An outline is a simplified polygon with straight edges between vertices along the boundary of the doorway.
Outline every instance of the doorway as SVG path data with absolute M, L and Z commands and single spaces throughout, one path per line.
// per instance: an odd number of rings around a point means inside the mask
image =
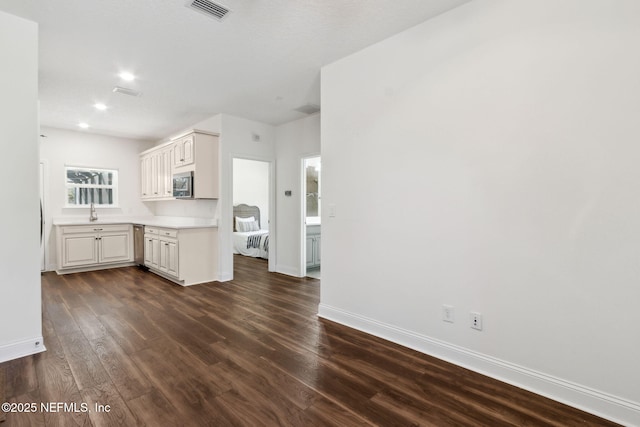
M 322 187 L 321 180 L 321 160 L 320 156 L 309 157 L 303 158 L 303 216 L 303 241 L 305 276 L 320 279 L 321 277 L 321 191 Z
M 42 272 L 46 271 L 47 267 L 46 260 L 46 238 L 45 205 L 45 166 L 44 162 L 39 162 L 39 198 L 40 202 L 39 206 L 40 210 L 40 267 Z
M 258 258 L 266 259 L 265 265 L 268 271 L 275 271 L 274 221 L 272 221 L 275 207 L 273 185 L 273 161 L 236 157 L 232 157 L 232 193 L 231 197 L 234 215 L 232 229 L 232 245 L 233 253 Z M 241 236 L 236 227 L 236 216 L 247 217 L 244 212 L 256 212 L 252 214 L 257 224 L 258 231 L 263 232 L 264 236 L 259 239 Z M 244 207 L 240 212 L 236 209 L 240 206 Z M 244 237 L 245 241 L 240 241 Z M 250 210 L 246 210 L 247 206 Z

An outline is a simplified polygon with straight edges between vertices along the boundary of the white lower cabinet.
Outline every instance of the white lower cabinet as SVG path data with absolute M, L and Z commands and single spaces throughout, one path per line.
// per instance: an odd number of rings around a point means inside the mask
M 58 250 L 58 270 L 102 266 L 107 264 L 128 263 L 133 261 L 132 234 L 132 226 L 128 224 L 122 225 L 86 226 L 57 226 Z
M 189 227 L 181 229 L 145 226 L 144 243 L 144 263 L 150 271 L 183 286 L 209 282 L 218 280 L 218 239 L 216 227 L 203 227 L 199 228 Z M 58 266 L 56 271 L 60 274 L 134 265 L 133 224 L 56 225 L 56 230 Z
M 174 229 L 145 226 L 145 265 L 153 272 L 181 285 L 186 286 L 213 281 L 217 280 L 217 228 L 196 228 Z
M 149 227 L 145 227 L 145 265 L 151 269 L 157 270 L 176 279 L 180 279 L 178 261 L 178 230 Z
M 320 266 L 321 262 L 321 235 L 320 226 L 316 225 L 311 226 L 307 226 L 306 245 L 306 264 L 307 268 L 315 268 Z

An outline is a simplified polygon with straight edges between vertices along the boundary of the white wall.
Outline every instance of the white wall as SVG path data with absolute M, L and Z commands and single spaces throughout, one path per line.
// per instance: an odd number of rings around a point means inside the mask
M 595 0 L 540 1 L 476 0 L 322 69 L 323 273 L 320 315 L 346 323 L 629 424 L 640 425 L 639 326 L 640 322 L 640 144 L 640 55 L 640 2 Z M 470 310 L 484 314 L 484 331 L 474 331 L 467 324 Z M 455 306 L 454 324 L 441 321 L 441 304 Z M 335 205 L 336 218 L 328 218 L 329 205 Z
M 259 206 L 260 212 L 260 221 L 261 229 L 269 231 L 269 163 L 261 161 L 233 158 L 233 205 L 243 204 Z
M 295 276 L 303 276 L 305 269 L 301 244 L 302 235 L 303 175 L 302 158 L 320 154 L 320 113 L 281 125 L 276 128 L 277 152 L 277 171 L 276 178 L 277 184 L 276 197 L 277 205 L 278 255 L 276 271 Z M 285 190 L 292 190 L 292 196 L 285 196 Z
M 47 192 L 46 196 L 48 218 L 46 255 L 48 271 L 56 268 L 56 242 L 51 219 L 63 216 L 68 217 L 72 216 L 89 217 L 89 208 L 65 208 L 66 193 L 64 166 L 82 166 L 117 169 L 119 181 L 119 208 L 97 208 L 98 217 L 102 219 L 109 216 L 146 216 L 154 214 L 153 202 L 142 202 L 140 196 L 140 178 L 139 153 L 153 146 L 153 142 L 119 138 L 82 132 L 43 127 L 40 132 L 47 137 L 40 140 L 40 157 L 45 163 L 46 169 Z
M 0 180 L 3 184 L 3 206 L 0 224 L 3 243 L 0 247 L 0 325 L 0 362 L 43 351 L 42 327 L 39 242 L 40 238 L 39 215 L 38 132 L 38 29 L 37 24 L 0 11 L 0 53 L 2 60 L 0 75 L 1 94 L 0 101 L 0 132 L 4 164 L 0 170 Z

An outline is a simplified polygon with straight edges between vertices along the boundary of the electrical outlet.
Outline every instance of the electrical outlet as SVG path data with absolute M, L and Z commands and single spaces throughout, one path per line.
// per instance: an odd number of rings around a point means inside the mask
M 443 305 L 442 308 L 442 320 L 446 322 L 454 323 L 454 307 L 449 305 Z
M 483 330 L 482 314 L 477 312 L 471 312 L 470 315 L 470 327 L 477 330 Z

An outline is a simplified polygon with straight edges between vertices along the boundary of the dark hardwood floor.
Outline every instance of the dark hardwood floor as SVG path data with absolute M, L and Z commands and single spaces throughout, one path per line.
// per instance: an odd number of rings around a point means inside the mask
M 317 319 L 320 281 L 267 273 L 266 261 L 236 256 L 235 281 L 183 288 L 134 267 L 58 276 L 54 273 L 43 274 L 43 330 L 48 352 L 0 364 L 0 383 L 5 378 L 6 400 L 12 403 L 36 403 L 38 411 L 26 413 L 7 413 L 3 426 L 135 426 L 420 426 L 493 426 L 508 425 L 603 426 L 615 424 L 514 387 L 337 324 Z M 41 402 L 59 411 L 41 412 Z M 95 405 L 109 405 L 109 411 L 98 412 Z M 56 407 L 57 401 L 69 407 Z

